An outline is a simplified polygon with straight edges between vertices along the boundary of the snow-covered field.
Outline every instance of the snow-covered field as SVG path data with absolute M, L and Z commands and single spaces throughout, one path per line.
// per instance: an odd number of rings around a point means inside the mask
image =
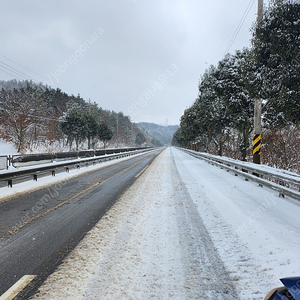
M 15 154 L 17 153 L 17 149 L 11 144 L 4 141 L 0 139 L 0 155 L 10 155 Z
M 288 198 L 279 198 L 276 193 L 244 180 L 173 148 L 167 148 L 121 197 L 116 204 L 87 235 L 57 270 L 50 276 L 32 299 L 189 299 L 263 299 L 268 290 L 280 284 L 278 279 L 285 276 L 300 275 L 300 207 L 299 203 Z

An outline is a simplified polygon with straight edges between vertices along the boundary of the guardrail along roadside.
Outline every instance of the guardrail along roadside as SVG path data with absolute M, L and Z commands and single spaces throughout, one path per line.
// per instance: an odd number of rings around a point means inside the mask
M 31 179 L 37 181 L 38 176 L 45 176 L 50 175 L 54 176 L 58 172 L 68 172 L 72 169 L 78 169 L 84 166 L 94 165 L 106 161 L 136 154 L 152 150 L 152 147 L 144 147 L 142 148 L 128 148 L 112 149 L 94 150 L 74 152 L 51 153 L 41 154 L 16 155 L 10 156 L 6 156 L 6 163 L 4 160 L 3 164 L 6 165 L 6 169 L 11 165 L 15 167 L 15 170 L 7 170 L 0 172 L 0 182 L 6 181 L 9 188 L 12 187 L 14 181 L 17 180 Z
M 295 173 L 283 170 L 273 168 L 268 166 L 262 165 L 258 165 L 248 162 L 239 161 L 229 158 L 213 155 L 206 153 L 198 152 L 191 150 L 185 149 L 179 148 L 189 154 L 195 157 L 206 161 L 211 164 L 227 170 L 229 172 L 233 172 L 237 176 L 241 176 L 245 178 L 245 180 L 250 180 L 257 183 L 261 186 L 265 186 L 274 190 L 278 192 L 280 197 L 289 196 L 295 199 L 300 200 L 300 175 Z

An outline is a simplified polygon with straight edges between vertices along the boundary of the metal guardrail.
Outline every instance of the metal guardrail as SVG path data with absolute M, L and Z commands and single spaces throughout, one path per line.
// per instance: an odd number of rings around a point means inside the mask
M 71 168 L 75 168 L 79 169 L 83 166 L 94 165 L 101 162 L 128 156 L 152 150 L 154 148 L 133 148 L 135 150 L 125 151 L 129 149 L 127 148 L 122 151 L 117 151 L 120 153 L 111 154 L 107 154 L 99 156 L 77 159 L 76 160 L 67 162 L 68 161 L 54 162 L 43 166 L 41 165 L 21 168 L 13 171 L 9 171 L 0 173 L 0 181 L 7 181 L 9 187 L 12 187 L 14 180 L 32 176 L 33 180 L 37 181 L 39 175 L 43 174 L 55 176 L 55 175 L 59 170 L 69 172 Z
M 148 147 L 135 148 L 131 147 L 131 148 L 106 149 L 96 150 L 89 150 L 69 152 L 56 152 L 50 153 L 28 154 L 20 154 L 12 155 L 10 159 L 12 166 L 17 167 L 27 166 L 46 163 L 63 160 L 68 160 L 80 158 L 85 158 L 120 153 L 137 150 L 147 149 Z
M 241 176 L 248 180 L 255 182 L 262 186 L 265 186 L 274 190 L 278 192 L 280 197 L 288 196 L 295 199 L 300 200 L 300 175 L 291 172 L 285 171 L 280 171 L 274 168 L 262 165 L 256 165 L 252 163 L 247 162 L 237 161 L 236 160 L 213 155 L 180 148 L 180 149 L 189 154 L 197 158 L 203 159 L 209 163 L 217 166 L 228 171 L 235 173 L 236 176 Z

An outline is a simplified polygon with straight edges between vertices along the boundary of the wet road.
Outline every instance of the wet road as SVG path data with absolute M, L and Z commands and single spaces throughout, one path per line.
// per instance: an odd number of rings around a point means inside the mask
M 0 203 L 0 296 L 24 275 L 37 275 L 21 296 L 20 299 L 26 299 L 55 269 L 68 254 L 116 201 L 122 192 L 132 184 L 143 170 L 151 163 L 162 150 L 156 150 L 144 154 L 85 174 L 72 179 L 63 181 L 52 186 L 19 196 Z

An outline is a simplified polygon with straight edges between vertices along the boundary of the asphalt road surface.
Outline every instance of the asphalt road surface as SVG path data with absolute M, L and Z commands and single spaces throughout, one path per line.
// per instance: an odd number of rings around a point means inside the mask
M 58 183 L 52 186 L 18 196 L 0 203 L 0 296 L 24 275 L 38 275 L 24 291 L 18 299 L 27 299 L 55 269 L 61 262 L 116 201 L 122 192 L 131 185 L 142 171 L 151 163 L 162 150 L 156 150 L 144 154 L 92 172 L 87 171 L 84 175 Z

